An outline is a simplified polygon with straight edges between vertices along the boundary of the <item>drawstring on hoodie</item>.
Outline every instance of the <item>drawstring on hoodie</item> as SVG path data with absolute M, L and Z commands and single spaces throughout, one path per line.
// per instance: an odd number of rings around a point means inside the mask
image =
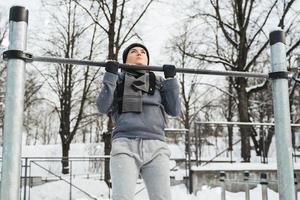
M 139 139 L 139 150 L 142 161 L 144 159 L 143 148 L 143 139 Z

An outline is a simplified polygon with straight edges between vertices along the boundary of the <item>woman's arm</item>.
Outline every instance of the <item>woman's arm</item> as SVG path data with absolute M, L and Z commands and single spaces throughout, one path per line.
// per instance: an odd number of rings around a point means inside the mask
M 110 110 L 113 103 L 114 95 L 117 83 L 118 75 L 113 73 L 107 72 L 105 72 L 102 83 L 102 88 L 97 98 L 96 103 L 98 109 L 100 113 L 108 113 Z
M 179 95 L 179 86 L 177 80 L 178 79 L 172 78 L 170 79 L 164 80 L 162 83 L 162 93 L 161 91 L 162 97 L 162 103 L 165 109 L 166 113 L 172 116 L 177 116 L 180 114 L 181 110 L 181 103 Z

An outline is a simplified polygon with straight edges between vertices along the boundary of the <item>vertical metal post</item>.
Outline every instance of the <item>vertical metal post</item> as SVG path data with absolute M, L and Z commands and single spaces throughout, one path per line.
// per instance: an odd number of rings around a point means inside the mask
M 202 153 L 202 144 L 201 129 L 201 125 L 200 127 L 201 124 L 196 123 L 197 131 L 199 138 L 198 136 L 199 140 L 199 147 L 198 145 L 199 152 L 198 150 L 199 154 L 199 158 L 198 156 L 199 160 L 199 165 L 203 164 L 202 163 L 201 159 Z
M 187 150 L 187 139 L 185 138 L 186 142 L 185 140 L 185 169 L 186 177 L 188 177 L 189 177 L 188 172 L 188 165 Z M 188 195 L 189 193 L 189 181 L 188 183 L 189 179 L 190 178 L 187 178 L 185 182 L 187 190 Z M 186 137 L 188 136 L 184 136 Z
M 261 182 L 260 182 L 262 189 L 262 200 L 268 200 L 268 196 L 267 183 L 268 185 L 267 179 L 267 175 L 266 173 L 262 173 L 260 177 L 261 178 Z
M 250 196 L 249 185 L 249 171 L 245 171 L 244 174 L 245 188 L 245 198 L 246 200 L 250 200 Z
M 188 157 L 188 162 L 189 178 L 189 193 L 191 194 L 193 191 L 193 186 L 192 177 L 191 162 L 191 147 L 190 149 L 191 143 L 190 138 L 190 134 L 189 130 L 186 131 L 187 139 L 187 145 L 186 149 Z
M 298 200 L 297 190 L 298 180 L 297 182 L 297 177 L 296 173 L 294 173 L 294 177 L 295 191 L 295 199 Z
M 198 148 L 199 146 L 198 141 L 197 126 L 195 122 L 194 126 L 194 130 L 195 140 L 195 150 L 196 164 L 197 168 L 198 166 L 199 161 L 198 156 L 199 152 L 198 151 L 199 149 Z
M 72 159 L 70 162 L 70 179 L 69 188 L 70 186 L 69 190 L 70 188 L 69 193 L 69 199 L 72 200 L 72 175 L 73 177 L 72 170 Z
M 31 166 L 32 162 L 30 159 L 29 164 L 29 177 L 28 192 L 28 199 L 30 200 L 30 196 L 31 188 L 33 184 L 32 183 L 31 168 L 32 164 Z
M 18 58 L 8 59 L 7 70 L 7 81 L 5 103 L 5 111 L 3 139 L 3 150 L 2 154 L 3 160 L 2 171 L 1 190 L 0 199 L 5 200 L 20 200 L 20 184 L 21 162 L 21 154 L 23 115 L 25 71 L 25 66 L 26 64 L 24 60 Z M 23 7 L 15 6 L 10 9 L 9 24 L 9 50 L 19 50 L 23 51 L 26 50 L 27 27 L 28 19 L 28 10 Z
M 226 199 L 225 186 L 225 181 L 226 175 L 224 171 L 221 171 L 220 174 L 220 179 L 219 179 L 221 183 L 221 200 L 225 200 Z
M 273 104 L 275 123 L 275 132 L 276 144 L 278 176 L 278 180 L 279 200 L 295 200 L 295 192 L 293 172 L 292 153 L 293 152 L 291 140 L 291 131 L 290 116 L 289 103 L 288 82 L 287 78 L 283 76 L 277 72 L 283 72 L 287 72 L 286 61 L 285 38 L 284 31 L 278 30 L 270 33 L 271 56 L 272 72 Z
M 24 187 L 23 185 L 24 190 L 23 188 L 24 193 L 23 200 L 27 200 L 26 199 L 27 192 L 26 194 L 27 190 L 27 179 L 28 173 L 27 175 L 28 171 L 28 157 L 26 157 L 25 160 L 25 166 L 23 167 L 25 167 L 24 182 Z
M 233 138 L 232 134 L 233 130 L 233 125 L 228 125 L 228 149 L 230 157 L 230 163 L 233 163 L 233 157 L 232 159 L 233 155 L 232 157 L 233 147 L 233 141 L 232 136 Z

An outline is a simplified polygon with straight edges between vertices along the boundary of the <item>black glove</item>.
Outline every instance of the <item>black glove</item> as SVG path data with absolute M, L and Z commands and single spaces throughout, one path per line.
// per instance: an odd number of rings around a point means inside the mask
M 166 79 L 169 78 L 174 78 L 174 77 L 176 74 L 176 67 L 173 65 L 163 65 L 163 67 L 164 75 Z
M 106 72 L 109 72 L 114 74 L 118 74 L 119 63 L 116 61 L 110 60 L 106 62 L 106 64 L 105 68 Z

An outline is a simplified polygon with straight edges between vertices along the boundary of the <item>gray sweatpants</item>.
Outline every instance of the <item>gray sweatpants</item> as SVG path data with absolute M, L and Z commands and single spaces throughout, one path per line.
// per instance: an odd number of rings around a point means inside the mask
M 110 169 L 112 181 L 112 194 L 113 200 L 134 200 L 136 183 L 139 174 L 141 174 L 147 189 L 150 200 L 171 200 L 170 187 L 169 166 L 170 150 L 165 142 L 158 140 L 131 139 L 123 138 L 118 138 L 112 141 L 112 147 L 110 165 Z

